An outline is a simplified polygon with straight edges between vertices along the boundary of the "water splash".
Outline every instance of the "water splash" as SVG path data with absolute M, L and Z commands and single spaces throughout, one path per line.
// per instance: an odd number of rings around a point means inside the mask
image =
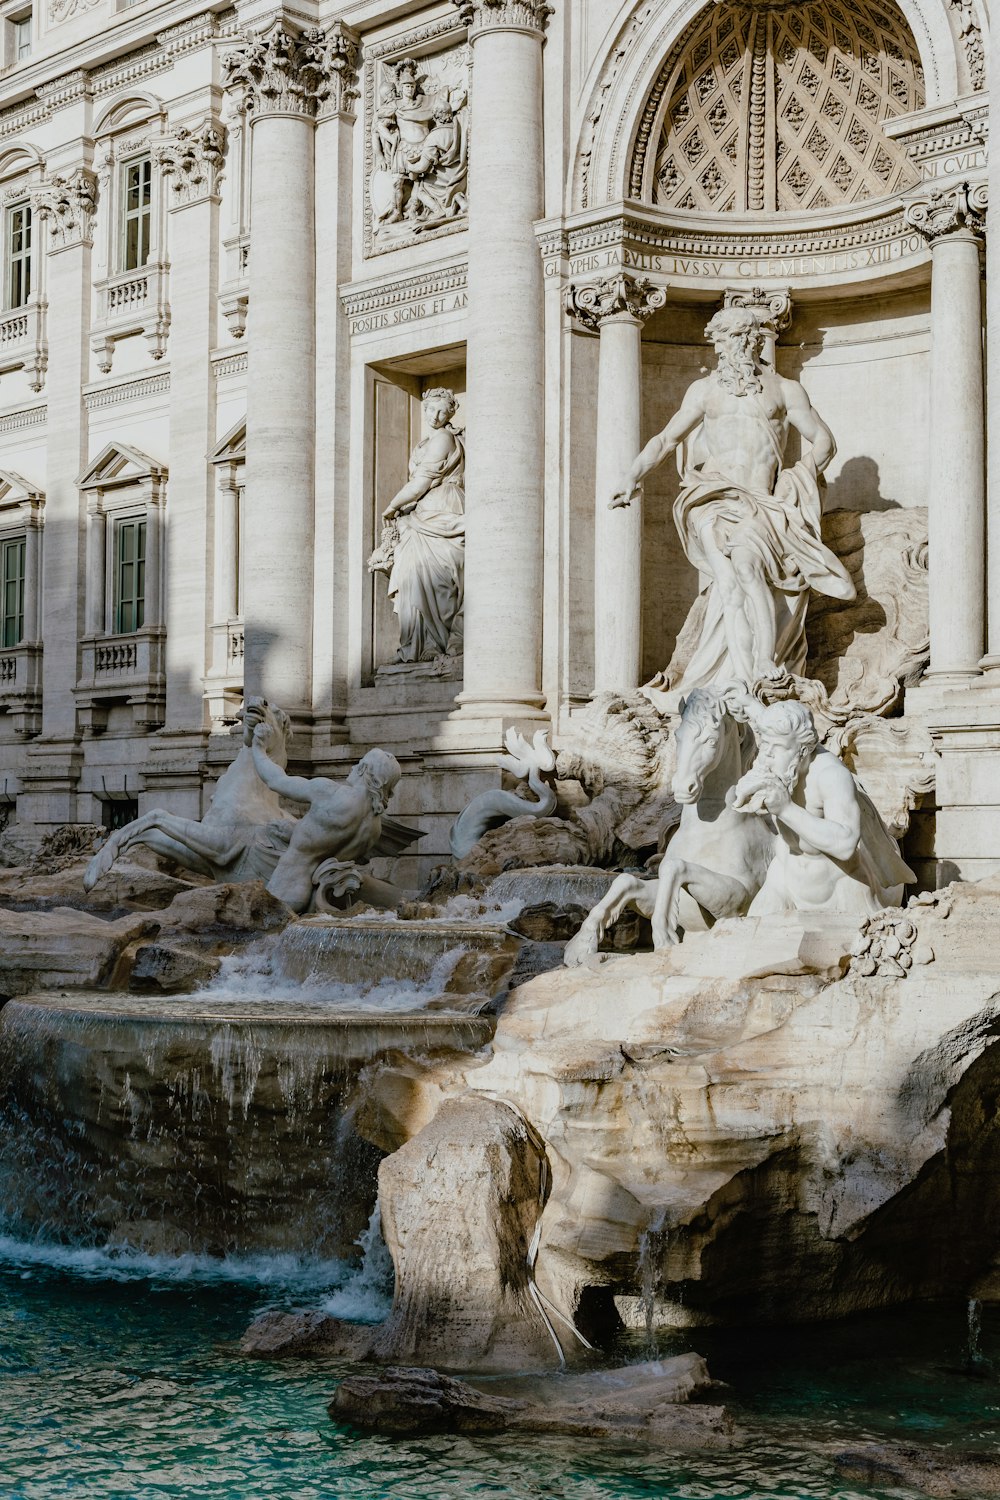
M 166 1255 L 145 1253 L 120 1244 L 86 1247 L 60 1244 L 42 1238 L 22 1239 L 0 1232 L 0 1268 L 20 1272 L 23 1279 L 39 1273 L 58 1273 L 91 1281 L 122 1282 L 189 1283 L 203 1285 L 242 1285 L 274 1289 L 300 1296 L 324 1293 L 339 1283 L 346 1285 L 356 1272 L 348 1263 L 338 1259 L 314 1259 L 288 1254 L 213 1257 L 199 1254 Z
M 357 1242 L 363 1254 L 360 1266 L 349 1275 L 338 1289 L 322 1303 L 322 1311 L 349 1322 L 378 1323 L 385 1319 L 391 1309 L 394 1272 L 392 1260 L 381 1231 L 380 1207 L 377 1202 L 368 1224 Z
M 666 1208 L 660 1208 L 651 1218 L 649 1223 L 639 1236 L 637 1270 L 640 1289 L 640 1301 L 647 1348 L 656 1353 L 656 1322 L 657 1302 L 662 1283 L 663 1269 L 669 1249 L 669 1231 L 665 1224 L 666 1218 Z

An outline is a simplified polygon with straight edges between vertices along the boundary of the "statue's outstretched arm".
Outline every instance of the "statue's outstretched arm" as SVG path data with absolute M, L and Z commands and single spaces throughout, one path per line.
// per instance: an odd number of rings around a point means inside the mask
M 267 731 L 267 725 L 261 725 L 255 730 L 251 748 L 255 768 L 261 780 L 271 789 L 280 795 L 299 802 L 308 803 L 312 801 L 312 789 L 308 778 L 290 776 L 270 759 L 264 748 L 267 736 L 260 731 Z
M 654 469 L 659 466 L 702 421 L 705 415 L 701 389 L 702 381 L 697 381 L 690 387 L 679 410 L 660 433 L 650 440 L 641 451 L 627 472 L 621 485 L 613 494 L 610 501 L 611 509 L 629 505 L 633 499 L 642 499 L 642 480 Z

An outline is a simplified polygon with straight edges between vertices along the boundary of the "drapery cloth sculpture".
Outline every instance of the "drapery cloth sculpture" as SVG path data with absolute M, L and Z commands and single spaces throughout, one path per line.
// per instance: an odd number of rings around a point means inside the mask
M 675 689 L 685 691 L 714 683 L 751 682 L 802 673 L 806 658 L 805 620 L 809 589 L 846 601 L 854 598 L 855 588 L 844 566 L 823 542 L 820 529 L 821 505 L 818 477 L 837 451 L 834 439 L 799 382 L 782 377 L 760 363 L 765 332 L 751 311 L 733 307 L 715 314 L 705 330 L 718 355 L 718 369 L 691 385 L 677 414 L 637 457 L 611 501 L 612 508 L 641 500 L 645 475 L 683 446 L 682 484 L 673 515 L 688 560 L 708 579 L 709 599 L 698 647 Z M 794 428 L 808 446 L 792 468 L 782 467 L 789 428 Z
M 444 387 L 426 391 L 422 403 L 424 419 L 430 431 L 413 449 L 409 463 L 409 478 L 382 513 L 385 526 L 380 544 L 368 562 L 371 572 L 388 572 L 388 592 L 399 621 L 400 643 L 395 659 L 399 663 L 417 663 L 461 655 L 463 644 L 464 570 L 465 550 L 464 485 L 465 449 L 461 434 L 450 423 L 458 407 L 454 394 Z

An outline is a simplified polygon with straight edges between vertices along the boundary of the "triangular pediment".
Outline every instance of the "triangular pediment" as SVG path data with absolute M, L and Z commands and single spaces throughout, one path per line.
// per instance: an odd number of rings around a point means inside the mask
M 214 464 L 244 461 L 246 456 L 246 418 L 243 417 L 222 437 L 210 454 L 210 461 Z
M 0 508 L 6 508 L 26 503 L 37 504 L 44 502 L 44 494 L 21 475 L 12 470 L 0 469 Z
M 166 468 L 147 454 L 124 443 L 112 442 L 103 449 L 84 472 L 78 481 L 81 489 L 100 489 L 165 477 Z

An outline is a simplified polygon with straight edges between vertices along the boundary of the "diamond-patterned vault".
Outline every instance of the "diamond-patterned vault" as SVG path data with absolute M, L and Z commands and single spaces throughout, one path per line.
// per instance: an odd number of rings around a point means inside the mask
M 724 0 L 707 8 L 663 93 L 666 101 L 657 129 L 658 147 L 646 180 L 646 194 L 657 206 L 719 212 L 768 212 L 826 208 L 895 194 L 918 180 L 901 148 L 882 132 L 884 123 L 924 105 L 923 75 L 913 35 L 894 0 L 839 0 L 835 3 L 789 4 Z M 764 172 L 750 170 L 750 163 L 764 159 Z

